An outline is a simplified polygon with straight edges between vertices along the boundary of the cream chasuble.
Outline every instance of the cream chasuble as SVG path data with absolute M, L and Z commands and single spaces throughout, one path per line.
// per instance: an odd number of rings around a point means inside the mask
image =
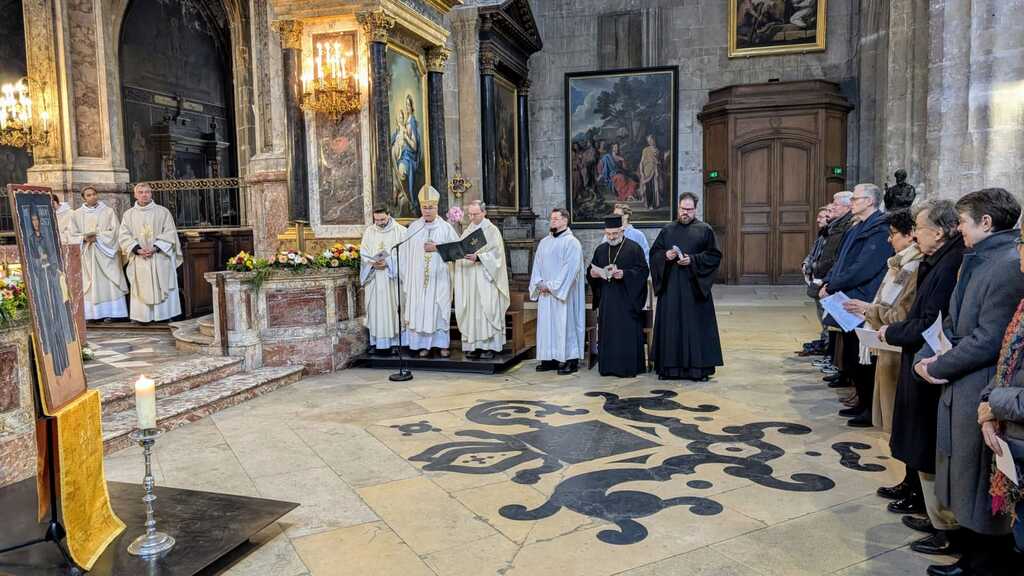
M 499 352 L 503 349 L 505 341 L 505 317 L 510 301 L 504 244 L 500 231 L 486 217 L 479 225 L 471 224 L 462 235 L 463 239 L 480 227 L 483 231 L 488 243 L 477 252 L 478 262 L 461 259 L 455 263 L 455 311 L 464 351 L 485 350 Z
M 364 232 L 360 246 L 361 261 L 360 280 L 364 290 L 366 316 L 365 324 L 368 329 L 370 345 L 380 349 L 387 349 L 393 346 L 398 346 L 399 326 L 397 311 L 398 301 L 396 258 L 392 248 L 402 237 L 407 229 L 390 218 L 388 223 L 383 229 L 373 224 L 369 225 Z M 381 254 L 385 267 L 382 269 L 374 269 L 373 264 Z
M 120 318 L 128 316 L 128 310 L 124 296 L 129 292 L 119 256 L 118 241 L 119 224 L 115 211 L 100 201 L 94 208 L 84 205 L 73 212 L 70 228 L 71 242 L 81 244 L 81 260 L 85 319 L 90 320 L 108 318 Z M 93 242 L 85 241 L 91 237 Z
M 584 342 L 585 320 L 584 265 L 581 244 L 567 228 L 557 236 L 549 235 L 542 239 L 537 248 L 529 289 L 530 299 L 537 302 L 537 319 L 536 356 L 539 361 L 554 360 L 561 362 L 582 358 Z M 543 295 L 539 289 L 544 285 L 551 292 Z
M 422 217 L 411 224 L 403 236 L 410 240 L 400 247 L 403 301 L 403 312 L 405 323 L 405 342 L 411 349 L 448 348 L 452 298 L 451 266 L 443 261 L 439 253 L 424 251 L 424 245 L 428 240 L 438 244 L 457 241 L 459 237 L 449 223 L 438 217 L 429 224 Z
M 161 321 L 181 314 L 180 297 L 177 284 L 176 269 L 182 262 L 182 253 L 173 218 L 166 208 L 151 202 L 145 206 L 136 204 L 123 215 L 118 238 L 120 248 L 128 261 L 126 272 L 131 294 L 130 319 L 141 322 Z M 133 252 L 135 247 L 147 248 L 156 246 L 160 251 L 147 258 Z

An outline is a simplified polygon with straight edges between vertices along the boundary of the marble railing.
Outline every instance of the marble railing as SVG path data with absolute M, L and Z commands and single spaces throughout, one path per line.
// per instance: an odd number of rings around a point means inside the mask
M 32 358 L 29 352 L 31 331 L 26 312 L 8 326 L 0 326 L 0 487 L 16 482 L 35 473 L 35 443 L 34 439 L 35 413 L 33 397 Z
M 229 356 L 243 358 L 247 369 L 269 366 L 304 365 L 308 373 L 326 373 L 342 369 L 367 348 L 367 338 L 363 320 L 365 315 L 357 270 L 344 268 L 299 272 L 273 271 L 257 291 L 250 283 L 254 273 L 212 272 L 205 275 L 214 292 L 214 340 L 210 348 L 214 352 L 222 349 L 222 335 L 217 276 L 223 275 L 228 349 Z

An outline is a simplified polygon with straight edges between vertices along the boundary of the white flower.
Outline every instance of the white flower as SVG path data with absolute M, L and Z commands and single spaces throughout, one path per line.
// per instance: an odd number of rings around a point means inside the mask
M 294 253 L 289 253 L 288 255 L 288 259 L 292 261 L 298 260 L 297 259 L 297 255 Z

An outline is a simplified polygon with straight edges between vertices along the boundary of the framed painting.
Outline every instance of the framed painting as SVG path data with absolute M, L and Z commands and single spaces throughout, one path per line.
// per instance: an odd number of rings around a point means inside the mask
M 389 45 L 387 57 L 390 81 L 389 147 L 393 186 L 391 197 L 384 200 L 392 210 L 391 215 L 402 220 L 419 218 L 418 194 L 421 188 L 430 181 L 429 164 L 426 75 L 426 69 L 422 57 L 397 46 Z
M 8 185 L 8 193 L 28 300 L 32 321 L 32 335 L 43 408 L 46 415 L 53 415 L 86 391 L 86 386 L 79 339 L 72 312 L 72 306 L 49 188 Z
M 662 226 L 675 218 L 676 210 L 677 138 L 678 70 L 675 66 L 567 74 L 565 78 L 566 203 L 574 226 L 585 228 L 600 228 L 617 203 L 626 203 L 632 210 L 631 224 L 640 227 Z
M 518 170 L 519 164 L 517 112 L 518 96 L 516 86 L 496 74 L 495 79 L 495 104 L 497 164 L 496 178 L 497 207 L 518 209 Z
M 739 57 L 820 51 L 825 51 L 826 19 L 826 0 L 728 0 L 728 18 L 729 34 L 728 57 Z

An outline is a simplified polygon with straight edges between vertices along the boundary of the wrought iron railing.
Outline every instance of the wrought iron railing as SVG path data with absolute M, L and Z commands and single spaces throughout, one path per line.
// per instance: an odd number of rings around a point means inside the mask
M 243 225 L 244 201 L 242 191 L 243 186 L 241 178 L 207 178 L 199 179 L 165 180 L 144 182 L 153 189 L 153 200 L 170 211 L 178 229 L 193 229 L 235 227 Z M 137 183 L 132 183 L 127 186 L 130 194 Z

